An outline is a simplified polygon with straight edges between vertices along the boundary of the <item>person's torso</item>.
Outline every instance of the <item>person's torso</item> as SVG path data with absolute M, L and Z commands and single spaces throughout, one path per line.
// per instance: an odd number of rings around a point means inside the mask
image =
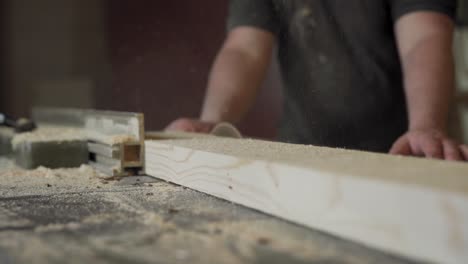
M 272 0 L 281 23 L 281 29 L 278 37 L 280 62 L 285 86 L 285 103 L 283 120 L 280 130 L 281 140 L 297 143 L 303 143 L 380 151 L 385 151 L 396 137 L 406 129 L 406 115 L 400 63 L 397 51 L 388 1 L 377 0 Z

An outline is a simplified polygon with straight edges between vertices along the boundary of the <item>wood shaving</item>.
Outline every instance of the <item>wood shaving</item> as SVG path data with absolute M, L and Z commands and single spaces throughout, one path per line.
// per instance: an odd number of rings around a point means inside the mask
M 41 127 L 31 132 L 17 134 L 13 137 L 12 142 L 12 146 L 14 150 L 18 148 L 18 146 L 26 142 L 40 142 L 59 141 L 63 142 L 76 141 L 81 141 L 86 140 L 86 137 L 82 130 L 73 128 L 59 127 Z

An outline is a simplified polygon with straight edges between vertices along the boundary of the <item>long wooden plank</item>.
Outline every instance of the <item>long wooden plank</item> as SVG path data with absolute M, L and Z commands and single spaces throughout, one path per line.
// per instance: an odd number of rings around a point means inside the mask
M 419 260 L 433 261 L 445 263 L 468 263 L 468 165 L 463 163 L 435 161 L 413 158 L 407 158 L 354 151 L 249 140 L 210 138 L 188 140 L 146 141 L 146 173 L 150 175 L 243 205 L 310 227 L 315 228 L 380 249 Z

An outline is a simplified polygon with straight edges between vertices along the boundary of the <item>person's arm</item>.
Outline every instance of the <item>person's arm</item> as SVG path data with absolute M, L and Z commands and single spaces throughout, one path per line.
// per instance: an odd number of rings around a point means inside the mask
M 404 15 L 396 21 L 395 30 L 402 64 L 404 79 L 404 84 L 407 102 L 409 118 L 409 131 L 395 142 L 389 153 L 396 154 L 422 156 L 434 158 L 443 158 L 451 160 L 468 159 L 468 146 L 460 145 L 447 137 L 447 124 L 450 105 L 454 91 L 454 61 L 452 51 L 452 45 L 454 26 L 452 19 L 446 15 L 440 13 L 428 11 L 419 11 Z
M 238 123 L 250 108 L 256 98 L 257 92 L 263 81 L 271 61 L 272 51 L 274 43 L 274 35 L 269 32 L 251 27 L 239 27 L 231 31 L 224 45 L 215 62 L 209 79 L 207 92 L 201 116 L 201 121 L 212 122 L 226 121 L 234 123 Z
M 199 120 L 184 118 L 179 119 L 170 124 L 166 129 L 171 130 L 181 130 L 195 132 L 209 132 L 215 124 L 224 121 L 234 123 L 238 123 L 248 111 L 252 105 L 270 64 L 275 39 L 274 34 L 264 30 L 253 27 L 243 26 L 239 26 L 230 31 L 226 40 L 216 59 L 211 71 L 204 103 L 201 115 Z

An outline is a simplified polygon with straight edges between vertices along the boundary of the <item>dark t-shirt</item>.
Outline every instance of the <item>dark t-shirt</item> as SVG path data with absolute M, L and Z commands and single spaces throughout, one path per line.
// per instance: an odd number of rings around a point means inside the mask
M 441 12 L 453 18 L 455 11 L 455 0 L 231 0 L 228 22 L 228 30 L 240 26 L 251 26 L 272 32 L 276 35 L 278 44 L 278 56 L 282 72 L 284 91 L 284 109 L 279 131 L 280 140 L 289 142 L 375 151 L 388 151 L 392 144 L 407 128 L 407 117 L 401 67 L 393 27 L 396 20 L 403 15 L 412 11 L 427 10 Z

